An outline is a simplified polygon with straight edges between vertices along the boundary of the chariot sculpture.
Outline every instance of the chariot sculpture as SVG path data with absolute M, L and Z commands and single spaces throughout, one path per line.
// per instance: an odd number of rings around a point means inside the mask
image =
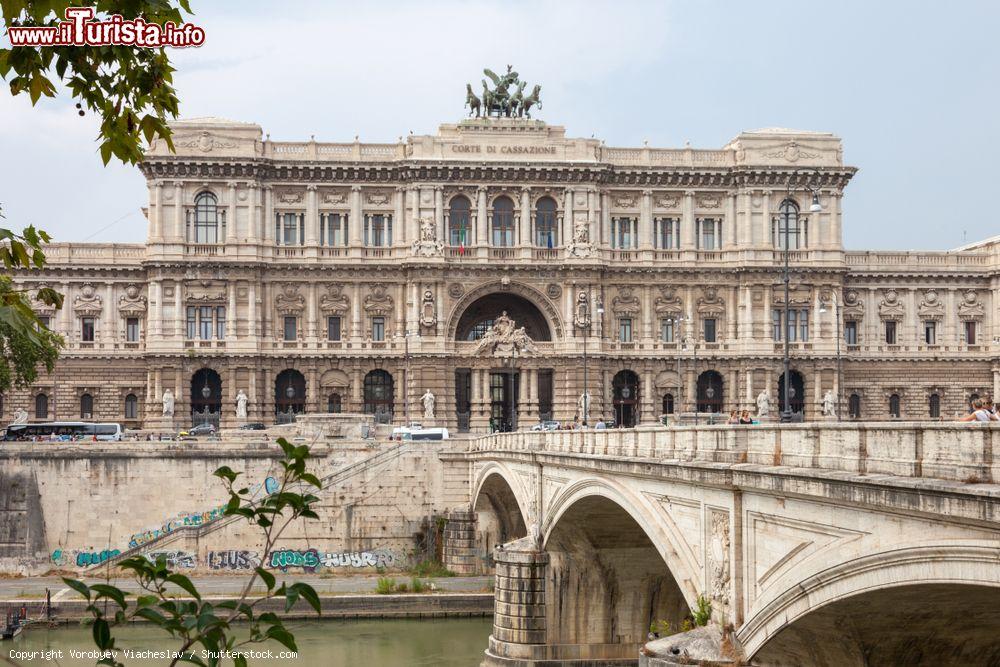
M 484 69 L 484 73 L 492 82 L 494 86 L 491 91 L 486 79 L 482 80 L 483 91 L 481 97 L 476 96 L 471 85 L 467 83 L 467 94 L 465 106 L 469 107 L 469 115 L 477 117 L 485 116 L 531 118 L 530 111 L 533 107 L 542 108 L 540 97 L 541 85 L 535 85 L 529 94 L 525 94 L 526 82 L 520 81 L 518 73 L 512 70 L 512 66 L 508 64 L 506 74 L 499 76 L 489 69 Z

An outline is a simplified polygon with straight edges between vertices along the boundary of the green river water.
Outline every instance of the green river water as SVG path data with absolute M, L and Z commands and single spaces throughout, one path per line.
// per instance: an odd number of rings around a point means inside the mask
M 255 646 L 253 650 L 273 652 L 271 657 L 251 658 L 248 664 L 265 666 L 298 665 L 310 667 L 474 667 L 480 663 L 491 630 L 492 618 L 448 618 L 440 619 L 288 622 L 296 636 L 299 651 L 298 658 L 278 656 L 285 648 L 275 643 Z M 74 656 L 72 652 L 95 650 L 89 628 L 78 626 L 63 626 L 58 628 L 28 630 L 13 641 L 0 642 L 0 651 L 25 667 L 52 665 L 67 667 L 94 666 L 97 656 Z M 170 651 L 178 646 L 176 641 L 148 626 L 136 625 L 116 630 L 117 645 L 138 651 Z M 169 663 L 168 659 L 120 657 L 127 667 L 163 666 Z

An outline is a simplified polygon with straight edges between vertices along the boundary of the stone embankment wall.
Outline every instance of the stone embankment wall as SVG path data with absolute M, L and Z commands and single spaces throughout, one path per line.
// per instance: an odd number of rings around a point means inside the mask
M 65 444 L 49 443 L 0 445 L 0 573 L 31 574 L 54 569 L 83 570 L 128 553 L 162 555 L 177 567 L 194 570 L 235 571 L 251 569 L 259 564 L 282 569 L 367 569 L 403 567 L 428 532 L 436 531 L 434 518 L 468 505 L 468 468 L 464 462 L 440 458 L 450 443 L 394 443 L 338 440 L 314 445 L 312 466 L 318 477 L 329 479 L 317 507 L 321 519 L 302 522 L 287 530 L 271 553 L 264 553 L 260 533 L 243 522 L 221 517 L 227 496 L 222 482 L 212 473 L 224 465 L 243 473 L 242 481 L 258 499 L 273 491 L 280 476 L 280 449 L 271 444 L 214 442 Z

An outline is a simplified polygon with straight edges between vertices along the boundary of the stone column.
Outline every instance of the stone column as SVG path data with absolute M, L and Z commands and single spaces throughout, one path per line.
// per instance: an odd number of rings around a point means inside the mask
M 527 246 L 533 245 L 532 238 L 530 196 L 530 188 L 526 187 L 522 187 L 520 197 L 520 219 L 518 233 L 518 245 Z
M 251 368 L 249 372 L 248 402 L 247 411 L 248 418 L 254 418 L 256 415 L 254 411 L 260 409 L 257 403 L 258 399 L 257 384 L 257 369 Z
M 149 216 L 150 220 L 149 231 L 149 241 L 152 242 L 162 240 L 163 231 L 162 228 L 162 182 L 159 180 L 154 180 Z
M 257 183 L 250 183 L 248 186 L 247 198 L 248 204 L 248 225 L 246 238 L 249 243 L 257 244 L 259 238 L 258 234 L 259 220 L 259 201 L 260 191 Z
M 405 245 L 409 237 L 407 231 L 407 223 L 405 213 L 404 201 L 407 191 L 404 187 L 396 187 L 394 198 L 394 217 L 393 221 L 394 233 L 394 245 Z
M 434 186 L 434 220 L 436 232 L 436 238 L 441 243 L 445 238 L 443 202 L 443 186 Z
M 364 222 L 362 216 L 361 187 L 356 185 L 351 187 L 350 210 L 350 214 L 348 223 L 349 229 L 349 245 L 353 248 L 359 248 L 362 244 L 362 234 Z
M 642 191 L 642 196 L 640 208 L 639 229 L 638 233 L 639 239 L 638 249 L 643 250 L 647 250 L 652 248 L 652 190 L 646 189 Z
M 475 533 L 476 521 L 476 514 L 472 511 L 454 511 L 447 516 L 448 520 L 443 532 L 443 543 L 442 547 L 443 563 L 445 567 L 460 576 L 474 576 L 483 573 L 483 559 L 476 554 L 476 537 Z
M 610 206 L 610 194 L 604 191 L 601 195 L 601 221 L 599 225 L 600 230 L 599 235 L 599 241 L 592 239 L 593 242 L 602 244 L 610 247 L 610 237 L 609 237 L 611 225 Z
M 759 229 L 759 241 L 757 245 L 761 247 L 768 248 L 774 247 L 771 231 L 771 190 L 763 190 L 761 207 L 762 211 L 762 220 Z
M 307 295 L 307 341 L 310 343 L 315 343 L 318 334 L 317 329 L 316 288 L 316 282 L 310 282 L 308 286 Z
M 174 309 L 175 321 L 174 334 L 176 339 L 180 340 L 184 340 L 184 331 L 186 316 L 184 309 L 183 293 L 184 289 L 183 281 L 179 280 L 174 280 Z
M 185 231 L 185 214 L 183 202 L 183 185 L 181 181 L 174 181 L 174 211 L 175 215 L 174 226 L 174 233 L 175 241 L 182 243 L 186 241 Z
M 752 410 L 754 409 L 755 394 L 753 384 L 753 370 L 748 368 L 744 373 L 746 381 L 745 385 L 746 389 L 745 398 L 747 406 Z
M 105 286 L 105 294 L 103 300 L 101 318 L 101 342 L 105 344 L 113 344 L 116 339 L 116 318 L 114 314 L 116 310 L 114 302 L 114 284 L 109 282 Z
M 355 343 L 359 342 L 362 336 L 361 317 L 361 285 L 356 283 L 352 287 L 353 296 L 352 297 L 352 312 L 351 335 Z
M 258 329 L 257 312 L 256 279 L 254 276 L 248 283 L 248 323 L 247 334 L 249 338 L 254 339 L 258 334 Z
M 696 249 L 695 238 L 694 197 L 695 192 L 692 190 L 685 190 L 684 197 L 681 225 L 681 249 L 688 250 L 692 250 Z
M 476 242 L 478 246 L 486 246 L 490 245 L 487 208 L 487 192 L 485 187 L 479 187 L 477 190 L 477 237 Z
M 723 223 L 725 240 L 724 245 L 720 237 L 720 245 L 728 249 L 735 249 L 737 241 L 737 223 L 736 216 L 737 196 L 734 192 L 726 197 L 726 211 Z
M 317 186 L 313 184 L 307 185 L 306 202 L 305 227 L 305 245 L 311 247 L 317 245 L 319 223 L 318 214 Z
M 505 657 L 534 662 L 533 658 L 544 658 L 546 638 L 545 581 L 550 558 L 546 552 L 536 550 L 527 537 L 494 549 L 495 573 L 495 608 L 493 629 L 489 641 L 488 655 Z
M 231 278 L 227 283 L 228 297 L 228 303 L 226 317 L 226 340 L 235 340 L 237 333 L 236 329 L 237 323 L 237 318 L 236 314 L 237 308 L 237 282 Z
M 147 340 L 147 344 L 154 338 L 159 338 L 162 334 L 162 300 L 163 296 L 161 283 L 157 280 L 152 280 L 149 285 L 148 289 L 150 313 L 146 332 Z M 69 311 L 69 306 L 64 306 L 63 311 L 66 316 Z M 64 286 L 62 293 L 68 297 L 67 286 Z M 68 329 L 64 329 L 64 334 L 68 333 Z
M 231 180 L 228 184 L 228 207 L 226 225 L 226 243 L 234 243 L 238 241 L 237 228 L 237 214 L 236 209 L 237 183 Z
M 588 199 L 588 224 L 589 238 L 592 244 L 596 245 L 598 236 L 597 225 L 598 227 L 597 214 L 597 197 L 598 193 L 593 189 L 589 189 L 587 193 Z M 566 241 L 561 239 L 562 245 L 566 245 Z
M 274 242 L 275 213 L 273 203 L 273 187 L 269 184 L 263 185 L 264 205 L 264 214 L 261 227 L 262 229 L 262 239 L 265 244 Z

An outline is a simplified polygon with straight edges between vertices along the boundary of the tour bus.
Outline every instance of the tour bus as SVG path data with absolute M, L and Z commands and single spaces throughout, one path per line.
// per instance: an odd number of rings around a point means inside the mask
M 21 440 L 31 440 L 37 437 L 46 440 L 91 440 L 95 438 L 99 441 L 121 441 L 123 430 L 119 423 L 65 422 L 48 422 L 44 423 L 12 424 L 8 426 L 3 439 L 8 441 Z

